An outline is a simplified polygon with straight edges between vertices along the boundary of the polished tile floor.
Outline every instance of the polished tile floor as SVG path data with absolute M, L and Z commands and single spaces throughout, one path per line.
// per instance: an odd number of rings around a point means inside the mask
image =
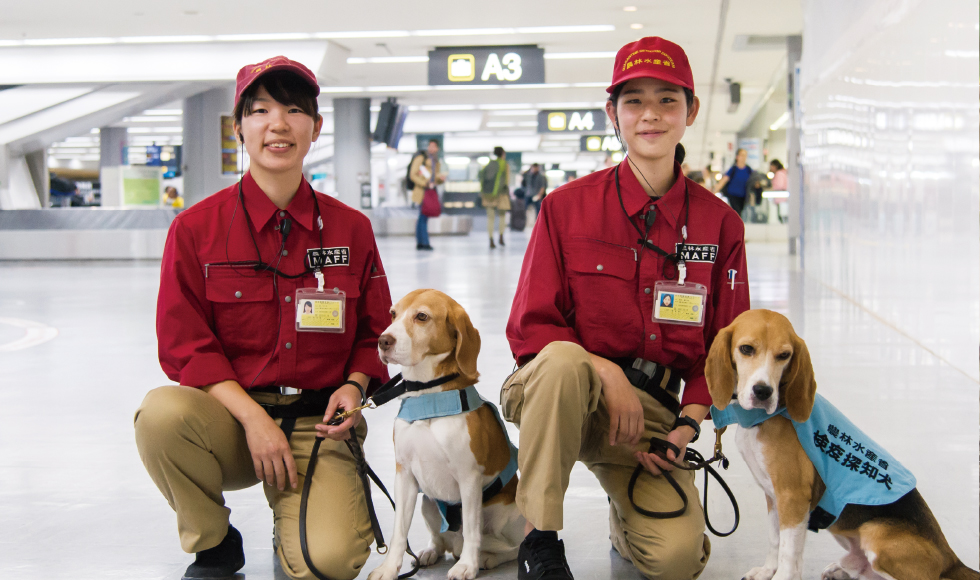
M 0 263 L 0 541 L 0 579 L 178 579 L 191 558 L 178 547 L 174 514 L 146 475 L 135 449 L 131 416 L 147 390 L 167 382 L 157 363 L 154 317 L 159 264 L 155 262 L 70 262 L 38 264 Z M 969 566 L 978 566 L 978 385 L 975 379 L 937 360 L 930 353 L 798 269 L 782 244 L 749 246 L 749 273 L 754 306 L 785 312 L 808 342 L 821 391 L 916 474 L 919 488 L 937 516 L 952 547 Z M 499 386 L 514 365 L 503 333 L 528 233 L 508 233 L 508 246 L 490 252 L 480 222 L 469 237 L 433 237 L 434 253 L 417 253 L 412 238 L 379 239 L 395 300 L 416 287 L 436 287 L 455 297 L 468 310 L 483 339 L 480 390 L 486 399 L 496 400 Z M 578 579 L 640 578 L 628 562 L 609 549 L 605 495 L 589 472 L 580 465 L 574 470 L 566 502 L 568 528 L 562 532 L 572 569 Z M 733 537 L 712 539 L 712 555 L 702 579 L 734 579 L 763 562 L 766 553 L 765 502 L 739 456 L 730 433 L 726 438 L 733 465 L 726 475 L 741 504 L 742 524 Z M 233 522 L 244 534 L 247 560 L 242 576 L 254 580 L 286 577 L 274 563 L 270 545 L 272 517 L 259 487 L 227 494 Z M 393 457 L 390 433 L 395 407 L 369 412 L 368 457 L 385 481 L 393 481 Z M 818 578 L 823 567 L 843 553 L 826 532 L 808 535 L 803 578 Z M 730 524 L 730 512 L 718 493 L 709 503 L 717 528 Z M 425 546 L 427 532 L 417 516 L 409 539 L 417 546 Z M 480 575 L 485 578 L 515 578 L 514 562 Z M 422 578 L 443 578 L 451 563 L 446 561 L 418 574 Z M 391 511 L 379 508 L 386 535 L 390 535 Z M 375 553 L 367 563 L 361 579 L 381 561 Z M 951 327 L 948 333 L 968 339 L 968 329 Z M 710 435 L 696 445 L 706 455 L 710 450 Z

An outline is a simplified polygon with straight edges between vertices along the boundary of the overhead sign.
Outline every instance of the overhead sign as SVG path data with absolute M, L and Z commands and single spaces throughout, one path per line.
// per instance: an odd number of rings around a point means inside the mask
M 602 109 L 585 109 L 581 110 L 544 110 L 538 112 L 538 134 L 560 133 L 604 132 L 606 128 L 606 112 Z
M 429 51 L 428 70 L 428 81 L 430 85 L 487 85 L 540 84 L 545 82 L 544 69 L 544 50 L 534 45 L 513 45 L 509 46 L 441 47 Z
M 616 136 L 612 135 L 589 135 L 581 137 L 580 148 L 580 152 L 618 152 L 622 150 L 622 144 Z

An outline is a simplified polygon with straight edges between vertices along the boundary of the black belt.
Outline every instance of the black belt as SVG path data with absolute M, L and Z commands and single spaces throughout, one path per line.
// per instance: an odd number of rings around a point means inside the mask
M 680 391 L 681 378 L 679 373 L 667 366 L 640 358 L 614 358 L 610 360 L 622 368 L 626 377 L 633 386 L 647 393 L 659 402 L 676 417 L 680 411 L 680 405 L 677 397 Z

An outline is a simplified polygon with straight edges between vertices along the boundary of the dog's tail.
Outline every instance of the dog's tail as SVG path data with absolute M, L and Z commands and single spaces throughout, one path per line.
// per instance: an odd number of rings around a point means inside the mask
M 957 559 L 955 564 L 949 568 L 943 573 L 942 578 L 944 580 L 980 580 L 980 573 L 968 567 L 958 559 Z

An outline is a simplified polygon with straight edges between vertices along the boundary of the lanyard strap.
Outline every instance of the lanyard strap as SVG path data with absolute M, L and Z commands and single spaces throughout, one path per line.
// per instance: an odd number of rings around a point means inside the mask
M 628 221 L 642 238 L 636 241 L 643 248 L 648 248 L 665 258 L 676 263 L 683 262 L 677 252 L 671 253 L 657 246 L 647 239 L 652 225 L 647 228 L 646 234 L 636 225 L 625 208 L 622 196 L 619 175 L 619 166 L 617 165 L 614 171 L 617 194 L 622 210 Z M 681 240 L 686 242 L 687 232 L 687 227 L 689 220 L 690 204 L 688 184 L 685 179 L 685 222 L 681 230 Z

